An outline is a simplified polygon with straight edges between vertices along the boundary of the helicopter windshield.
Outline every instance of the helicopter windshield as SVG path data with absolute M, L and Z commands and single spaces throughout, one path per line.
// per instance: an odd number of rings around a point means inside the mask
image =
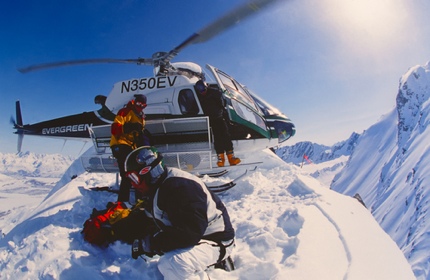
M 266 117 L 267 116 L 281 116 L 286 118 L 285 114 L 283 114 L 280 110 L 268 103 L 252 91 L 249 88 L 245 87 L 246 90 L 249 94 L 254 100 Z
M 218 76 L 231 98 L 231 104 L 236 114 L 241 118 L 259 127 L 263 131 L 267 131 L 267 125 L 262 117 L 263 113 L 257 105 L 254 100 L 244 88 L 237 81 L 220 71 L 217 71 Z

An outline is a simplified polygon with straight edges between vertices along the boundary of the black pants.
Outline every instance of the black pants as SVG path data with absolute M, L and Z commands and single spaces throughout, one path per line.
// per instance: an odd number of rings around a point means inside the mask
M 214 138 L 214 147 L 217 154 L 222 154 L 225 152 L 234 150 L 233 149 L 233 145 L 226 121 L 222 118 L 220 118 L 212 119 L 214 118 L 210 119 L 210 123 L 212 130 Z
M 129 153 L 133 151 L 132 147 L 131 147 L 127 145 L 121 144 L 119 145 L 115 145 L 111 147 L 112 153 L 115 158 L 116 158 L 118 166 L 120 172 L 121 180 L 118 198 L 118 201 L 129 201 L 130 193 L 131 183 L 130 179 L 126 176 L 125 167 L 125 161 Z

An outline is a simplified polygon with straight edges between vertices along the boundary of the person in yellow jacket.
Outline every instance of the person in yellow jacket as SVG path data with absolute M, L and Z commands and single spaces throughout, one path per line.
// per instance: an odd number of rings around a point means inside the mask
M 145 121 L 145 116 L 143 110 L 147 105 L 147 99 L 145 95 L 135 95 L 135 98 L 127 103 L 124 108 L 120 109 L 117 114 L 111 127 L 111 136 L 110 145 L 113 155 L 117 161 L 121 179 L 120 187 L 118 197 L 118 201 L 122 201 L 124 202 L 129 201 L 131 183 L 129 178 L 127 178 L 124 165 L 127 155 L 135 149 L 141 146 L 147 146 L 151 144 L 148 135 L 144 133 Z

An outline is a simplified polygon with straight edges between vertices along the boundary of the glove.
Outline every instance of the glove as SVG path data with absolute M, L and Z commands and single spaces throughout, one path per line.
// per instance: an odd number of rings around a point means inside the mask
M 143 128 L 143 125 L 139 123 L 125 123 L 123 126 L 123 132 L 126 133 L 130 133 L 134 131 L 141 132 Z
M 137 259 L 140 255 L 145 255 L 152 258 L 156 253 L 151 251 L 150 246 L 150 236 L 148 235 L 143 239 L 136 239 L 133 241 L 132 248 L 132 257 L 133 259 Z

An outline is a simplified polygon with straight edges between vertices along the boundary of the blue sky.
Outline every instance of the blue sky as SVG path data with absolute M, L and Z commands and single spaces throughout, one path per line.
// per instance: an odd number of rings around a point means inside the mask
M 286 0 L 244 21 L 207 42 L 186 47 L 172 62 L 193 61 L 203 66 L 208 63 L 221 69 L 235 77 L 290 117 L 296 125 L 297 135 L 288 142 L 309 141 L 329 145 L 348 138 L 352 132 L 362 132 L 394 107 L 400 77 L 412 66 L 430 61 L 430 26 L 428 18 L 430 2 L 422 0 L 290 0 Z M 179 44 L 189 36 L 245 1 L 217 0 L 198 0 L 176 1 L 159 0 L 29 1 L 2 1 L 0 12 L 0 128 L 3 133 L 0 139 L 0 153 L 16 152 L 16 139 L 9 121 L 15 110 L 15 100 L 21 100 L 24 123 L 33 123 L 66 115 L 96 110 L 99 106 L 92 103 L 97 94 L 107 95 L 116 81 L 152 75 L 152 68 L 145 66 L 113 64 L 88 65 L 60 68 L 22 74 L 15 69 L 30 65 L 56 61 L 95 58 L 126 58 L 149 57 L 156 51 L 168 51 Z M 23 151 L 39 153 L 63 153 L 77 156 L 84 143 L 46 139 L 35 137 L 24 137 Z

